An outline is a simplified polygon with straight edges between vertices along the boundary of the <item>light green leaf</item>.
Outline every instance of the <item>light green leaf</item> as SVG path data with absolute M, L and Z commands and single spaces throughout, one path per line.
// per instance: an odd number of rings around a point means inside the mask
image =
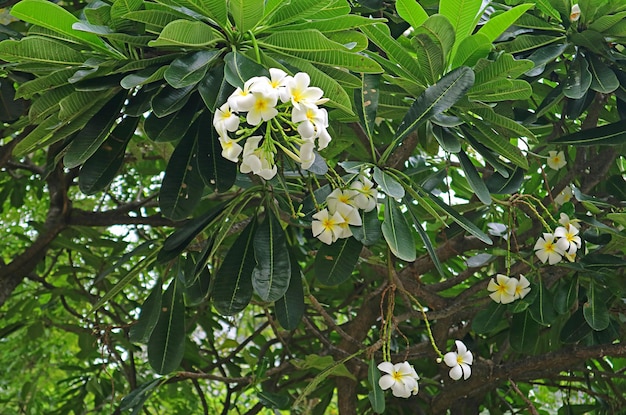
M 481 28 L 478 32 L 486 35 L 490 42 L 493 42 L 523 14 L 528 10 L 535 6 L 532 4 L 523 4 L 514 7 L 489 19 Z
M 405 191 L 403 187 L 393 176 L 377 167 L 374 167 L 373 179 L 379 186 L 382 191 L 391 197 L 399 199 L 404 197 Z
M 175 3 L 188 8 L 202 15 L 210 18 L 220 25 L 223 28 L 228 26 L 228 19 L 227 0 L 173 0 Z
M 444 71 L 446 62 L 442 46 L 437 39 L 425 33 L 416 33 L 412 40 L 417 52 L 417 59 L 421 68 L 421 73 L 427 84 L 433 84 L 440 78 Z
M 55 3 L 45 0 L 23 0 L 16 3 L 11 9 L 11 14 L 21 20 L 36 25 L 55 31 L 71 38 L 81 43 L 92 47 L 111 56 L 122 59 L 124 55 L 110 48 L 96 35 L 79 31 L 73 29 L 73 24 L 80 22 L 75 16 Z
M 529 83 L 523 80 L 496 79 L 482 84 L 475 84 L 474 88 L 468 92 L 468 98 L 475 101 L 490 102 L 495 102 L 511 100 L 524 100 L 529 98 L 532 94 L 532 88 Z
M 401 17 L 407 22 L 414 28 L 416 28 L 420 26 L 427 20 L 429 16 L 420 4 L 415 0 L 397 0 L 395 5 L 397 13 Z
M 538 9 L 557 20 L 557 21 L 561 21 L 561 17 L 559 13 L 551 4 L 550 0 L 536 0 L 534 1 Z
M 384 219 L 382 225 L 382 233 L 392 253 L 398 258 L 408 262 L 413 262 L 416 258 L 416 247 L 410 227 L 405 217 L 401 211 L 398 202 L 391 197 L 387 197 L 385 202 Z
M 455 43 L 451 52 L 452 57 L 456 56 L 456 51 L 462 40 L 468 38 L 476 26 L 480 17 L 480 12 L 482 4 L 482 0 L 445 0 L 440 2 L 439 9 L 439 13 L 447 17 L 453 26 L 456 37 Z
M 272 211 L 268 209 L 265 220 L 260 224 L 255 233 L 254 238 L 254 249 L 256 264 L 252 274 L 252 283 L 254 290 L 263 301 L 272 302 L 277 300 L 284 296 L 289 286 L 289 282 L 291 277 L 291 263 L 286 243 L 286 236 L 281 226 L 279 221 L 275 216 Z
M 230 13 L 233 18 L 234 24 L 241 33 L 246 33 L 254 28 L 260 21 L 264 14 L 264 0 L 229 0 L 228 2 Z
M 171 22 L 167 24 L 157 39 L 149 42 L 148 45 L 152 47 L 168 46 L 185 47 L 202 47 L 214 44 L 223 39 L 220 33 L 203 22 L 180 19 Z
M 595 31 L 599 32 L 603 32 L 608 30 L 616 24 L 625 19 L 626 19 L 626 11 L 622 11 L 614 14 L 601 16 L 590 24 L 588 28 Z
M 359 28 L 384 21 L 384 19 L 352 15 L 339 16 L 327 19 L 319 20 L 306 20 L 308 21 L 294 23 L 284 27 L 285 30 L 295 31 L 306 30 L 317 30 L 326 34 L 333 32 L 342 31 Z
M 316 278 L 324 285 L 338 285 L 344 282 L 351 276 L 362 249 L 362 243 L 351 237 L 338 240 L 329 246 L 325 244 L 319 249 L 315 258 L 314 269 Z
M 125 14 L 122 18 L 146 24 L 146 30 L 150 32 L 160 33 L 164 27 L 171 22 L 182 18 L 179 15 L 162 10 L 140 10 L 131 12 Z
M 472 66 L 482 58 L 484 58 L 489 54 L 493 47 L 493 46 L 485 34 L 477 33 L 464 39 L 460 42 L 452 59 L 452 67 L 455 68 L 463 65 Z
M 270 26 L 283 26 L 291 22 L 315 15 L 320 18 L 319 12 L 327 6 L 328 2 L 316 0 L 298 0 L 296 1 L 285 2 L 279 7 L 271 7 L 274 11 L 266 16 L 264 19 L 264 23 Z
M 35 36 L 30 36 L 24 38 L 19 41 L 11 40 L 5 40 L 0 43 L 0 59 L 10 62 L 22 62 L 22 61 L 43 63 L 53 65 L 60 65 L 64 66 L 81 65 L 84 63 L 85 59 L 80 52 L 56 40 Z
M 568 42 L 565 36 L 561 36 L 529 34 L 524 34 L 516 37 L 514 40 L 501 43 L 500 46 L 508 52 L 513 54 L 521 52 L 535 49 L 552 44 L 560 44 Z
M 183 299 L 183 290 L 176 276 L 170 284 L 163 296 L 158 321 L 149 338 L 147 350 L 149 364 L 157 373 L 163 375 L 171 372 L 178 368 L 183 358 L 185 347 L 185 309 Z

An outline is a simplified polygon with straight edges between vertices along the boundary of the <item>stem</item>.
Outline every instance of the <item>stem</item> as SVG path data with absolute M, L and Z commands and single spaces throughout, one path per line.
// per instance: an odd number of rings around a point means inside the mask
M 416 304 L 418 308 L 423 317 L 427 332 L 431 345 L 438 357 L 438 358 L 442 359 L 445 357 L 437 346 L 431 329 L 430 324 L 423 306 L 421 304 L 415 297 L 405 290 L 402 291 L 408 296 L 408 298 Z
M 252 44 L 254 52 L 255 52 L 255 56 L 257 63 L 262 64 L 258 44 L 252 30 L 249 30 L 248 33 L 251 39 Z

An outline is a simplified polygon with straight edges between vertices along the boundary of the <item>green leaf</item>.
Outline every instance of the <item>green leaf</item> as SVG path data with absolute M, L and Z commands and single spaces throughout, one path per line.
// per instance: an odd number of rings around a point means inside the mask
M 616 24 L 625 19 L 626 19 L 626 11 L 622 11 L 614 14 L 600 16 L 599 18 L 594 20 L 588 27 L 590 29 L 597 32 L 603 32 L 608 30 Z
M 233 315 L 243 310 L 247 306 L 251 299 L 253 294 L 252 279 L 252 273 L 256 265 L 254 257 L 254 250 L 253 243 L 256 226 L 256 219 L 254 218 L 240 234 L 227 253 L 220 268 L 216 273 L 212 296 L 214 306 L 219 313 L 223 315 Z
M 592 334 L 593 331 L 584 318 L 582 308 L 579 308 L 566 322 L 563 326 L 560 333 L 560 340 L 564 343 L 577 343 L 583 340 L 587 337 Z
M 245 82 L 251 78 L 257 76 L 269 76 L 269 72 L 266 68 L 242 54 L 236 51 L 234 52 L 229 52 L 224 58 L 225 65 L 224 70 L 224 77 L 228 83 L 235 87 L 243 88 Z
M 423 242 L 426 249 L 429 255 L 441 277 L 445 278 L 445 274 L 442 266 L 437 255 L 434 247 L 426 231 L 423 227 L 414 210 L 415 210 L 414 205 L 408 202 L 410 201 L 404 200 L 413 221 L 415 228 Z
M 480 176 L 476 168 L 465 152 L 462 150 L 457 154 L 462 168 L 465 173 L 465 176 L 468 182 L 481 202 L 487 205 L 491 204 L 491 196 L 484 182 Z
M 338 240 L 330 245 L 323 244 L 316 254 L 314 265 L 314 270 L 316 278 L 324 285 L 338 285 L 350 278 L 359 258 L 363 245 L 353 237 Z
M 86 33 L 73 29 L 74 24 L 80 22 L 75 16 L 55 3 L 44 0 L 22 0 L 15 4 L 11 9 L 11 14 L 20 20 L 52 30 L 79 42 L 92 47 L 111 56 L 118 58 L 124 58 L 124 55 L 107 46 L 99 37 L 91 33 Z
M 351 52 L 342 45 L 339 45 L 342 49 L 320 50 L 316 49 L 312 50 L 306 49 L 290 49 L 277 47 L 268 43 L 262 42 L 259 39 L 259 44 L 278 53 L 301 58 L 309 61 L 314 64 L 327 65 L 333 67 L 344 68 L 355 72 L 372 73 L 381 73 L 383 71 L 379 64 L 363 54 Z
M 42 63 L 53 65 L 69 66 L 76 65 L 82 65 L 85 59 L 81 53 L 67 45 L 56 40 L 35 36 L 30 36 L 24 38 L 19 41 L 11 40 L 5 40 L 0 43 L 0 59 L 10 62 L 19 62 L 26 61 Z
M 535 3 L 538 9 L 545 13 L 551 17 L 553 17 L 557 21 L 561 21 L 561 17 L 559 13 L 551 4 L 550 0 L 535 0 Z
M 69 168 L 73 168 L 80 165 L 93 155 L 107 138 L 116 120 L 120 115 L 120 111 L 129 92 L 123 90 L 101 108 L 96 114 L 83 128 L 72 141 L 68 147 L 63 160 L 65 167 Z
M 189 86 L 177 89 L 167 85 L 158 92 L 152 99 L 151 104 L 152 110 L 157 117 L 164 117 L 182 109 L 190 98 L 195 87 L 193 84 Z
M 560 315 L 566 314 L 571 310 L 578 298 L 578 278 L 574 276 L 570 278 L 569 282 L 561 279 L 555 291 L 554 300 L 554 307 L 557 313 L 562 314 Z
M 159 384 L 164 381 L 163 377 L 149 382 L 147 382 L 139 386 L 127 395 L 120 401 L 119 408 L 120 411 L 125 411 L 131 409 L 134 411 L 129 415 L 138 415 L 143 407 L 144 403 L 151 395 Z
M 242 33 L 246 33 L 257 25 L 264 15 L 265 0 L 229 0 L 228 3 L 229 9 L 236 28 Z
M 575 133 L 563 136 L 551 142 L 558 145 L 567 144 L 577 146 L 606 145 L 621 145 L 626 143 L 626 130 L 624 129 L 622 120 L 618 122 L 580 131 Z
M 506 305 L 505 305 L 491 301 L 488 306 L 477 313 L 472 322 L 472 330 L 479 334 L 486 334 L 495 330 L 503 321 L 504 312 L 506 309 Z
M 220 33 L 203 22 L 197 21 L 191 21 L 184 19 L 178 19 L 167 24 L 160 34 L 158 38 L 148 43 L 149 47 L 166 47 L 170 46 L 181 47 L 203 47 L 211 45 L 223 40 L 223 38 Z
M 174 88 L 182 88 L 191 85 L 195 85 L 203 79 L 209 67 L 219 56 L 219 52 L 214 50 L 209 51 L 200 51 L 183 56 L 176 59 L 169 66 L 164 73 L 165 80 Z
M 228 26 L 228 19 L 227 0 L 174 0 L 175 3 L 188 8 L 202 15 L 210 18 L 220 25 L 223 28 Z
M 31 98 L 34 94 L 42 95 L 46 92 L 58 87 L 69 84 L 69 78 L 76 72 L 76 68 L 62 68 L 51 73 L 20 84 L 17 88 L 15 98 Z
M 591 328 L 596 331 L 601 331 L 605 329 L 609 326 L 610 319 L 609 318 L 609 313 L 606 302 L 608 297 L 602 293 L 602 289 L 593 281 L 591 281 L 587 291 L 587 300 L 583 305 L 583 314 L 585 319 Z
M 433 125 L 432 127 L 433 135 L 436 139 L 439 144 L 444 151 L 452 153 L 458 153 L 461 149 L 461 143 L 458 136 L 449 129 L 438 125 Z
M 496 102 L 510 100 L 524 100 L 529 98 L 532 94 L 532 89 L 529 83 L 523 80 L 497 79 L 492 81 L 477 85 L 468 92 L 468 98 L 473 101 Z
M 592 75 L 592 81 L 590 87 L 591 89 L 604 94 L 610 93 L 616 90 L 621 85 L 617 77 L 611 68 L 598 59 L 595 55 L 591 55 L 588 57 L 589 69 Z
M 225 192 L 231 188 L 235 183 L 237 176 L 237 164 L 225 158 L 221 154 L 221 147 L 218 134 L 213 127 L 211 120 L 208 116 L 198 118 L 199 127 L 199 131 L 203 131 L 206 136 L 203 139 L 199 140 L 198 147 L 197 165 L 203 180 L 208 187 L 212 188 L 221 193 Z
M 317 0 L 296 0 L 298 1 L 282 2 L 281 6 L 268 8 L 271 13 L 266 15 L 264 21 L 267 24 L 271 26 L 283 26 L 291 22 L 317 14 L 319 19 L 318 12 L 328 5 L 328 2 L 325 2 Z
M 380 75 L 361 74 L 362 88 L 354 88 L 354 98 L 355 106 L 360 122 L 364 129 L 368 138 L 372 139 L 374 135 L 375 120 L 378 106 Z
M 380 189 L 390 197 L 399 199 L 404 197 L 405 191 L 403 187 L 393 176 L 377 167 L 374 167 L 373 178 L 375 182 L 379 185 Z
M 362 226 L 352 227 L 353 237 L 364 245 L 369 246 L 377 242 L 382 237 L 381 223 L 378 214 L 377 209 L 373 209 L 372 211 L 368 212 L 361 211 Z
M 291 257 L 291 268 L 292 274 L 290 279 L 289 286 L 284 296 L 275 302 L 275 311 L 277 319 L 284 330 L 293 330 L 297 328 L 303 316 L 305 307 L 302 280 L 302 272 L 296 260 Z
M 180 140 L 190 128 L 200 104 L 197 99 L 190 99 L 180 111 L 172 113 L 163 117 L 159 117 L 152 111 L 144 121 L 144 131 L 149 138 L 156 142 L 166 142 Z
M 385 202 L 384 217 L 382 225 L 382 233 L 392 253 L 398 258 L 408 262 L 413 262 L 416 258 L 416 247 L 410 227 L 405 217 L 401 211 L 398 202 L 391 197 L 387 197 Z
M 455 56 L 455 52 L 462 40 L 468 38 L 474 29 L 480 17 L 480 11 L 483 0 L 447 0 L 440 2 L 439 9 L 439 13 L 447 17 L 452 24 L 456 36 L 456 40 L 452 50 L 451 56 Z
M 177 145 L 169 160 L 159 194 L 159 206 L 163 215 L 168 218 L 175 220 L 183 219 L 190 216 L 202 196 L 204 184 L 198 170 L 196 160 L 198 153 L 197 146 L 198 136 L 203 133 L 198 130 L 199 123 L 195 122 Z
M 185 344 L 185 318 L 183 296 L 183 291 L 180 282 L 175 277 L 163 295 L 158 321 L 149 339 L 147 347 L 148 360 L 150 365 L 157 373 L 162 375 L 170 373 L 179 367 L 184 354 Z
M 117 174 L 124 161 L 125 151 L 130 140 L 134 135 L 139 121 L 139 117 L 125 117 L 113 130 L 107 139 L 93 155 L 88 159 L 84 163 L 80 170 L 78 178 L 80 191 L 87 194 L 93 194 L 106 188 Z
M 460 99 L 461 99 L 473 84 L 474 80 L 474 72 L 468 67 L 461 67 L 447 74 L 443 77 L 435 84 L 427 88 L 422 95 L 419 96 L 411 106 L 398 128 L 394 138 L 394 143 L 398 144 L 409 134 L 416 129 L 429 118 L 434 115 L 442 113 L 451 107 Z
M 565 43 L 567 40 L 565 36 L 544 35 L 532 34 L 525 34 L 518 36 L 513 40 L 508 42 L 504 42 L 499 45 L 508 52 L 514 54 L 535 49 L 552 44 L 558 43 L 559 44 Z
M 511 328 L 509 332 L 509 342 L 513 350 L 514 350 L 520 353 L 531 354 L 534 352 L 539 339 L 540 326 L 531 316 L 531 312 L 525 311 L 527 312 L 513 314 L 511 322 Z
M 226 80 L 224 76 L 224 64 L 219 64 L 210 69 L 202 80 L 198 85 L 198 91 L 207 108 L 213 113 L 215 113 L 216 108 L 224 103 L 234 90 L 234 89 Z
M 461 65 L 472 66 L 482 58 L 484 58 L 489 54 L 493 47 L 487 36 L 481 33 L 477 33 L 462 40 L 458 45 L 452 61 L 452 67 L 460 67 Z
M 125 76 L 120 82 L 121 86 L 126 89 L 131 89 L 136 87 L 154 82 L 163 79 L 168 66 L 162 66 L 158 67 L 152 66 L 154 67 L 148 67 L 138 71 Z
M 272 302 L 277 300 L 284 296 L 289 286 L 289 282 L 291 277 L 291 264 L 289 254 L 286 243 L 286 236 L 279 221 L 275 216 L 272 211 L 268 209 L 265 220 L 260 224 L 254 235 L 254 249 L 256 264 L 252 274 L 252 284 L 255 292 L 260 296 L 263 301 Z
M 489 245 L 494 244 L 490 237 L 480 230 L 476 225 L 471 222 L 466 218 L 462 216 L 451 207 L 441 200 L 436 196 L 431 193 L 428 193 L 428 196 L 441 208 L 448 213 L 453 220 L 464 229 L 477 238 Z
M 588 68 L 589 66 L 587 61 L 582 55 L 577 55 L 573 62 L 569 68 L 563 91 L 566 97 L 574 99 L 580 99 L 586 94 L 592 82 L 592 75 Z
M 532 289 L 537 291 L 537 295 L 534 302 L 530 305 L 529 310 L 532 317 L 541 325 L 548 326 L 553 323 L 557 316 L 554 306 L 554 301 L 552 293 L 547 289 L 541 281 L 537 285 L 533 285 Z
M 372 356 L 369 363 L 368 370 L 368 381 L 371 389 L 369 393 L 368 392 L 368 397 L 372 406 L 372 409 L 375 413 L 380 414 L 384 413 L 385 409 L 385 405 L 384 394 L 382 390 L 379 385 L 379 380 L 381 376 L 379 369 L 377 367 L 376 362 L 373 356 Z
M 123 18 L 134 21 L 146 24 L 146 31 L 160 33 L 166 25 L 173 21 L 178 20 L 182 17 L 177 14 L 163 10 L 140 10 L 129 12 L 123 15 Z
M 344 15 L 321 20 L 308 20 L 291 24 L 284 28 L 288 30 L 309 30 L 314 29 L 326 34 L 333 32 L 346 31 L 352 29 L 359 28 L 376 23 L 384 21 L 385 19 L 360 16 L 356 15 Z
M 513 24 L 518 18 L 528 10 L 535 6 L 532 4 L 523 4 L 514 7 L 506 11 L 488 19 L 478 32 L 486 35 L 490 42 L 493 42 Z
M 420 26 L 427 20 L 429 16 L 423 8 L 417 1 L 413 0 L 397 0 L 395 5 L 397 13 L 401 17 L 407 22 L 414 28 L 416 28 Z
M 497 171 L 488 178 L 485 183 L 488 189 L 491 194 L 512 194 L 517 192 L 521 187 L 525 180 L 525 171 L 520 168 L 516 168 L 508 178 Z
M 444 71 L 446 63 L 443 49 L 441 43 L 435 38 L 426 33 L 416 33 L 412 40 L 417 52 L 417 60 L 421 68 L 421 73 L 426 83 L 433 84 L 438 80 Z
M 162 289 L 161 280 L 158 279 L 142 306 L 141 311 L 137 320 L 131 327 L 129 333 L 129 341 L 137 343 L 144 343 L 148 341 L 158 321 L 161 312 L 162 296 Z

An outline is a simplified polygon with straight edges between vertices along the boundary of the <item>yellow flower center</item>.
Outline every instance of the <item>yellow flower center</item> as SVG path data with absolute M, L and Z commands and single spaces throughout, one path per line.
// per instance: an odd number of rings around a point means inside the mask
M 260 98 L 256 100 L 254 106 L 255 110 L 261 112 L 267 109 L 268 105 L 268 101 L 266 99 Z
M 553 242 L 549 242 L 547 241 L 544 246 L 544 249 L 545 251 L 550 253 L 555 252 L 555 245 Z

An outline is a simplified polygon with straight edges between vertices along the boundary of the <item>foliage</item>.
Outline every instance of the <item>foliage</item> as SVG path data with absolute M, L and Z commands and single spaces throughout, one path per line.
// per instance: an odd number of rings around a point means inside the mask
M 21 0 L 9 10 L 14 18 L 0 26 L 1 83 L 0 213 L 6 232 L 0 263 L 1 412 L 6 414 L 159 413 L 255 413 L 273 410 L 300 413 L 502 413 L 506 412 L 619 414 L 626 405 L 624 370 L 625 227 L 626 7 L 618 0 L 586 1 L 574 6 L 568 0 L 442 1 L 122 0 L 79 3 Z M 244 96 L 268 97 L 265 81 L 276 89 L 270 108 L 255 120 Z M 396 367 L 406 385 L 391 379 Z

